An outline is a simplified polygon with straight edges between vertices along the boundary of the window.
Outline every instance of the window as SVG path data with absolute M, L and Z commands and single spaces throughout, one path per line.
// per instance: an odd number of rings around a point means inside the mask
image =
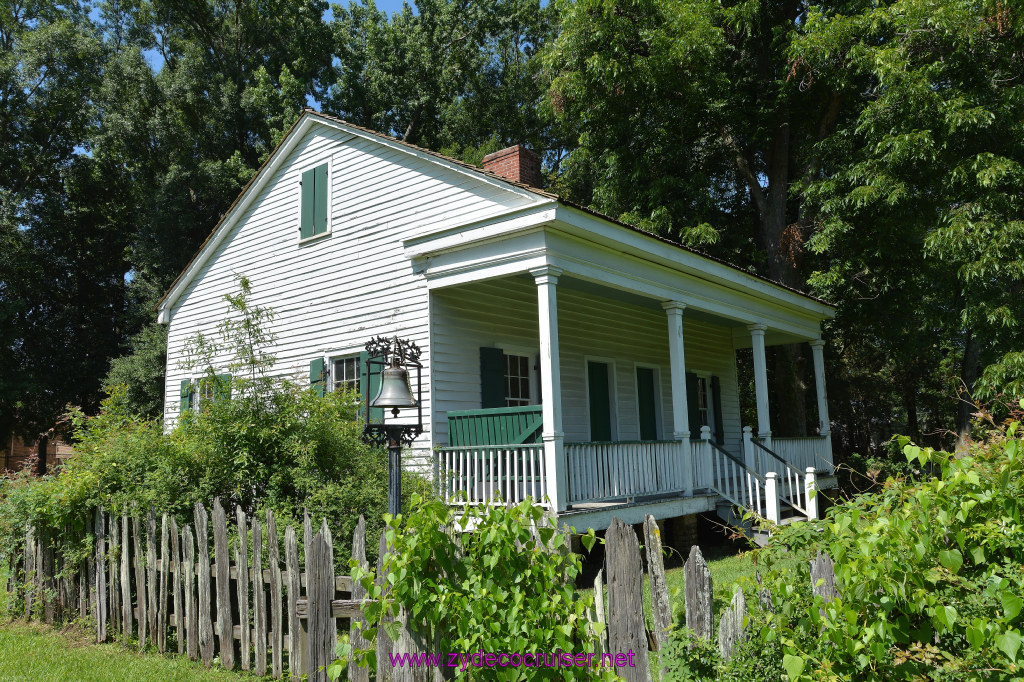
M 505 370 L 505 402 L 507 407 L 531 405 L 530 374 L 530 358 L 527 356 L 504 354 Z
M 329 197 L 328 164 L 325 163 L 302 173 L 301 180 L 300 239 L 306 239 L 326 233 L 328 226 Z
M 214 381 L 205 378 L 200 381 L 200 387 L 199 404 L 202 405 L 208 401 L 212 402 L 216 396 L 216 390 L 217 388 Z
M 344 388 L 358 393 L 360 390 L 360 360 L 359 356 L 352 356 L 343 358 L 333 359 L 331 368 L 332 390 L 337 390 Z
M 180 410 L 182 414 L 189 411 L 193 411 L 220 399 L 230 399 L 232 390 L 232 377 L 230 373 L 226 373 L 213 376 L 204 376 L 197 379 L 188 379 L 182 380 L 180 388 Z

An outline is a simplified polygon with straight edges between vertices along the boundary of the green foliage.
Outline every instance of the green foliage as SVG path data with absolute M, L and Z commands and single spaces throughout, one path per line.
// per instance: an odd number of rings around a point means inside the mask
M 553 9 L 533 0 L 514 0 L 454 2 L 450 0 L 417 0 L 388 15 L 370 2 L 349 2 L 347 7 L 335 4 L 331 24 L 338 58 L 337 79 L 323 108 L 354 122 L 475 163 L 484 156 L 479 150 L 497 139 L 493 152 L 510 144 L 527 143 L 541 151 L 554 147 L 553 132 L 535 106 L 543 92 L 534 55 L 548 42 L 554 30 Z
M 1020 190 L 1024 157 L 1024 85 L 1020 81 L 1024 27 L 1019 6 L 993 0 L 891 0 L 854 5 L 840 17 L 818 7 L 808 13 L 804 36 L 792 46 L 795 73 L 815 87 L 858 91 L 856 111 L 815 149 L 827 171 L 807 180 L 798 190 L 819 222 L 808 248 L 826 258 L 809 281 L 818 294 L 842 304 L 836 320 L 837 341 L 851 356 L 850 373 L 861 381 L 871 415 L 885 415 L 885 396 L 878 393 L 879 383 L 894 387 L 895 405 L 907 412 L 910 435 L 918 436 L 918 401 L 923 414 L 936 413 L 922 393 L 966 394 L 955 419 L 948 408 L 941 408 L 938 421 L 921 430 L 939 430 L 954 422 L 960 434 L 968 430 L 973 397 L 992 398 L 996 386 L 1020 398 L 1019 363 L 1013 353 L 1021 348 L 1020 299 L 1024 284 L 1024 266 L 1019 247 L 1024 235 L 1024 204 Z M 980 394 L 973 393 L 978 375 L 986 366 Z
M 362 441 L 362 423 L 357 414 L 359 397 L 343 391 L 318 396 L 316 391 L 265 373 L 274 361 L 263 349 L 272 338 L 265 326 L 272 311 L 249 304 L 249 283 L 242 277 L 240 292 L 226 297 L 231 311 L 213 338 L 193 344 L 196 351 L 191 360 L 210 380 L 217 381 L 210 362 L 214 350 L 233 356 L 231 385 L 220 387 L 194 411 L 187 413 L 166 433 L 159 420 L 138 416 L 129 388 L 116 385 L 95 417 L 74 409 L 70 415 L 76 432 L 75 453 L 55 474 L 37 479 L 26 472 L 0 482 L 0 542 L 5 552 L 23 538 L 26 522 L 55 533 L 57 542 L 70 543 L 96 505 L 118 513 L 133 513 L 134 504 L 170 514 L 189 522 L 196 501 L 208 505 L 218 495 L 226 505 L 239 505 L 250 515 L 267 508 L 276 511 L 279 529 L 301 519 L 304 506 L 316 517 L 327 518 L 335 538 L 350 538 L 360 513 L 366 517 L 368 537 L 379 535 L 386 503 L 387 479 L 386 456 Z M 409 495 L 427 485 L 420 476 L 407 475 L 404 487 Z
M 595 641 L 588 625 L 587 609 L 593 605 L 593 595 L 579 593 L 573 584 L 581 569 L 581 558 L 568 550 L 569 537 L 544 523 L 542 509 L 529 500 L 512 507 L 497 505 L 459 511 L 443 502 L 414 496 L 406 514 L 388 520 L 386 535 L 390 547 L 383 564 L 388 576 L 385 586 L 375 584 L 375 571 L 365 571 L 352 561 L 352 576 L 365 587 L 369 598 L 384 601 L 364 604 L 363 611 L 369 625 L 364 634 L 371 642 L 379 634 L 397 640 L 398 624 L 384 622 L 384 615 L 396 616 L 403 607 L 428 641 L 427 652 L 553 652 L 594 653 Z M 583 668 L 470 668 L 451 671 L 457 679 L 613 679 L 612 673 Z M 373 667 L 376 650 L 352 651 L 346 639 L 337 648 L 342 659 L 329 669 L 336 680 L 348 656 Z M 591 547 L 597 539 L 592 531 L 583 538 Z
M 1018 421 L 994 431 L 962 457 L 914 445 L 906 438 L 899 439 L 906 460 L 923 471 L 936 472 L 923 480 L 889 478 L 879 492 L 860 496 L 830 509 L 827 520 L 808 533 L 807 523 L 779 529 L 764 559 L 777 611 L 755 635 L 759 644 L 781 648 L 782 662 L 791 680 L 1019 680 L 1024 659 L 1020 648 L 1024 586 L 1024 447 Z M 788 551 L 809 558 L 817 548 L 828 551 L 835 561 L 836 585 L 841 597 L 827 604 L 820 598 L 811 599 L 806 578 L 796 579 L 792 571 L 776 571 L 776 562 Z
M 721 663 L 721 654 L 714 642 L 693 636 L 692 631 L 686 627 L 672 630 L 668 644 L 658 657 L 662 667 L 662 682 L 693 682 L 717 679 L 718 670 Z
M 146 418 L 158 418 L 163 411 L 164 385 L 166 362 L 167 328 L 157 323 L 150 323 L 131 339 L 130 344 L 131 350 L 129 354 L 115 358 L 110 362 L 110 369 L 103 381 L 104 390 L 109 394 L 118 386 L 124 387 L 129 408 L 133 413 Z

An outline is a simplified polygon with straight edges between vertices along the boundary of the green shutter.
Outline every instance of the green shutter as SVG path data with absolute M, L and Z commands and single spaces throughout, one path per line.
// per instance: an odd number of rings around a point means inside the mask
M 231 381 L 232 374 L 227 373 L 216 376 L 217 381 L 214 392 L 216 400 L 225 399 L 230 399 L 232 390 Z
M 326 380 L 325 363 L 324 358 L 318 358 L 310 361 L 310 385 L 316 392 L 319 397 L 324 397 L 325 393 Z
M 604 442 L 612 440 L 609 370 L 609 365 L 601 362 L 587 362 L 590 424 L 591 441 Z
M 639 426 L 640 440 L 657 440 L 657 424 L 654 370 L 650 368 L 637 367 L 636 372 Z
M 711 381 L 712 402 L 714 413 L 714 439 L 716 443 L 722 444 L 724 440 L 724 435 L 722 405 L 721 397 L 720 380 L 718 376 L 712 376 Z
M 316 168 L 303 173 L 301 177 L 301 207 L 300 230 L 300 237 L 304 239 L 314 235 L 315 209 L 315 183 Z
M 329 191 L 327 173 L 327 165 L 323 164 L 313 170 L 315 176 L 313 201 L 314 207 L 314 225 L 313 234 L 321 234 L 326 232 L 328 211 L 328 195 Z
M 502 407 L 506 407 L 506 387 L 504 351 L 500 348 L 480 347 L 481 402 L 481 407 L 485 409 Z
M 696 438 L 700 437 L 701 428 L 699 406 L 699 387 L 697 375 L 691 372 L 685 372 L 688 412 L 689 431 L 692 438 Z
M 180 413 L 184 414 L 192 409 L 192 383 L 190 379 L 183 379 L 180 384 Z

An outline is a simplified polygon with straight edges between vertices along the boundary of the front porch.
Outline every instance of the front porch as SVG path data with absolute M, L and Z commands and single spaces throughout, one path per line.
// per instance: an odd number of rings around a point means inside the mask
M 405 248 L 430 287 L 431 444 L 435 450 L 434 473 L 441 494 L 453 503 L 519 502 L 529 497 L 561 516 L 641 505 L 661 505 L 675 509 L 679 500 L 721 499 L 767 511 L 768 499 L 784 480 L 780 496 L 801 497 L 795 482 L 809 466 L 832 474 L 819 322 L 829 316 L 828 306 L 673 248 L 664 255 L 642 235 L 643 255 L 600 245 L 592 230 L 582 242 L 557 221 L 495 241 L 491 232 L 430 235 L 408 241 Z M 765 348 L 773 344 L 811 343 L 818 396 L 818 436 L 799 439 L 772 438 Z M 752 348 L 757 423 L 743 430 L 736 350 Z M 761 448 L 785 465 L 758 456 Z
M 744 429 L 742 452 L 737 456 L 713 442 L 710 427 L 702 427 L 702 437 L 685 441 L 563 442 L 563 468 L 552 472 L 546 459 L 538 405 L 520 408 L 500 408 L 449 413 L 450 441 L 461 444 L 436 449 L 434 477 L 441 495 L 451 504 L 478 505 L 519 502 L 528 499 L 592 527 L 604 527 L 614 513 L 621 518 L 647 513 L 679 515 L 713 510 L 722 499 L 778 522 L 783 504 L 811 517 L 817 512 L 809 491 L 828 485 L 831 469 L 828 437 L 778 438 L 771 444 L 803 462 L 816 461 L 818 466 L 801 467 L 768 448 L 762 440 L 753 438 L 749 426 Z M 559 478 L 565 474 L 564 508 L 551 503 Z M 475 443 L 488 440 L 515 441 L 510 443 Z

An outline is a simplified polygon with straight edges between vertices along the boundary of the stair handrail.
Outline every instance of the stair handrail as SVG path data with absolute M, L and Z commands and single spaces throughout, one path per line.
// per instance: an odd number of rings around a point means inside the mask
M 810 518 L 807 501 L 807 492 L 804 486 L 803 474 L 792 466 L 780 456 L 766 446 L 757 438 L 751 438 L 751 443 L 769 455 L 782 465 L 781 478 L 779 490 L 779 496 L 780 500 Z
M 724 475 L 720 478 L 716 478 L 715 473 L 716 463 L 712 456 L 712 468 L 711 483 L 712 487 L 721 497 L 742 508 L 749 509 L 762 518 L 769 518 L 767 498 L 769 487 L 767 478 L 750 468 L 742 461 L 714 442 L 706 440 L 712 451 L 716 452 L 730 462 L 737 468 L 736 472 L 728 472 L 738 474 L 735 480 Z M 719 474 L 726 473 L 719 470 Z
M 760 482 L 764 483 L 767 479 L 755 470 L 748 467 L 745 463 L 729 452 L 713 441 L 707 441 L 710 446 L 732 461 L 746 471 L 756 477 Z

